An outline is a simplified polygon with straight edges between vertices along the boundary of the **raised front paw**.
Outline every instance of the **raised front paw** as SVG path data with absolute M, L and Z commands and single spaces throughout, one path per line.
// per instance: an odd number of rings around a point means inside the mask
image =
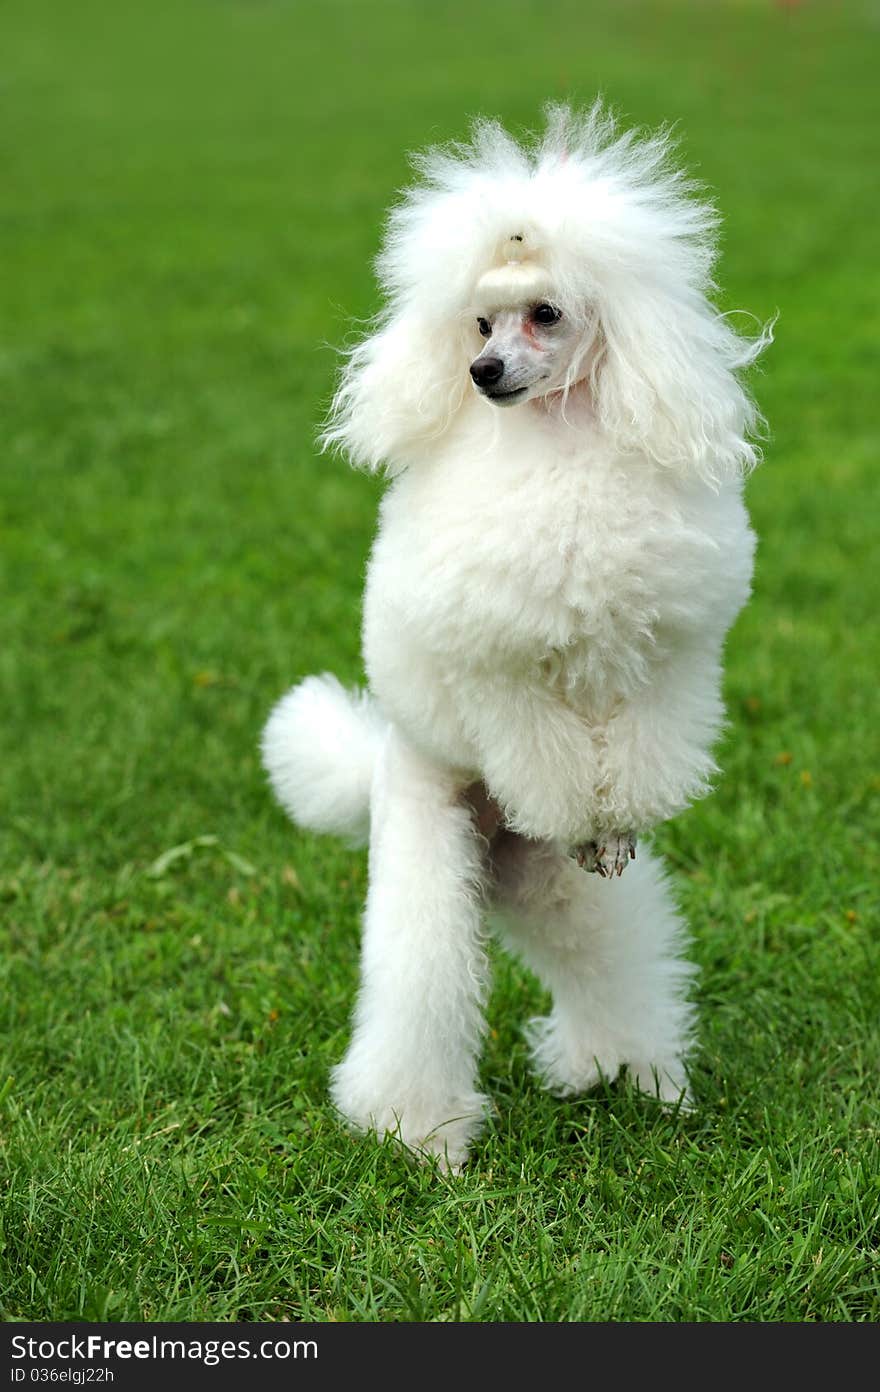
M 637 841 L 634 833 L 625 832 L 609 834 L 575 847 L 572 853 L 579 866 L 592 873 L 597 873 L 604 878 L 609 878 L 615 875 L 620 876 L 629 861 L 635 858 Z

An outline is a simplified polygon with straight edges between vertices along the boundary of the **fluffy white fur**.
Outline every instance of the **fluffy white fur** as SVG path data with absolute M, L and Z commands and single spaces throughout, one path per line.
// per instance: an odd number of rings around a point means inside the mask
M 705 793 L 715 770 L 711 749 L 722 721 L 721 665 L 724 636 L 749 592 L 754 542 L 742 500 L 742 475 L 754 464 L 756 411 L 736 372 L 754 359 L 771 334 L 744 341 L 710 303 L 716 214 L 669 163 L 666 138 L 620 135 L 597 106 L 584 116 L 553 109 L 544 139 L 524 149 L 495 124 L 479 123 L 471 146 L 431 152 L 418 161 L 423 181 L 392 211 L 379 269 L 387 303 L 378 326 L 349 354 L 324 438 L 361 466 L 390 473 L 366 586 L 363 638 L 370 695 L 347 694 L 331 677 L 309 678 L 280 701 L 263 734 L 264 760 L 281 803 L 300 826 L 354 837 L 370 828 L 370 879 L 364 924 L 361 985 L 351 1046 L 332 1078 L 335 1103 L 355 1127 L 391 1134 L 455 1167 L 463 1161 L 488 1105 L 476 1082 L 487 980 L 483 925 L 488 920 L 553 993 L 552 1012 L 530 1028 L 537 1070 L 554 1091 L 576 1094 L 627 1066 L 634 1084 L 669 1101 L 683 1096 L 692 1025 L 684 928 L 661 870 L 643 843 L 629 864 L 628 844 Z M 499 361 L 515 391 L 488 396 L 469 379 L 470 364 Z M 560 322 L 536 324 L 536 286 Z

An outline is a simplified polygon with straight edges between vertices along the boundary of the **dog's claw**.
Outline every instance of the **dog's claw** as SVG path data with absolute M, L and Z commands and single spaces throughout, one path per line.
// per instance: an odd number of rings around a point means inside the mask
M 636 851 L 636 836 L 631 833 L 618 833 L 604 839 L 601 844 L 597 841 L 586 842 L 574 848 L 572 853 L 579 867 L 586 869 L 590 873 L 596 873 L 602 878 L 620 877 L 629 861 L 635 859 Z

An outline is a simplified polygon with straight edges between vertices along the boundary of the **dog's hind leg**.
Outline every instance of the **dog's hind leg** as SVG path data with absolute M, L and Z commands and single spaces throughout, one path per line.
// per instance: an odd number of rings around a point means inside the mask
M 682 958 L 687 934 L 660 866 L 645 847 L 623 877 L 604 880 L 587 874 L 555 846 L 502 833 L 493 850 L 495 877 L 493 923 L 502 939 L 530 967 L 553 995 L 551 1014 L 531 1022 L 529 1031 L 535 1065 L 547 1087 L 564 1096 L 587 1091 L 603 1078 L 612 1080 L 624 1065 L 634 1085 L 668 1102 L 688 1099 L 685 1059 L 692 1031 L 693 1009 L 686 996 L 694 968 Z
M 414 1151 L 435 1154 L 451 1169 L 461 1164 L 485 1114 L 486 1100 L 476 1089 L 477 1057 L 484 1029 L 482 1006 L 489 976 L 481 926 L 485 849 L 456 776 L 433 765 L 409 747 L 394 729 L 390 729 L 376 766 L 371 800 L 370 878 L 363 930 L 360 990 L 350 1048 L 333 1075 L 332 1094 L 339 1109 L 356 1128 L 395 1135 Z

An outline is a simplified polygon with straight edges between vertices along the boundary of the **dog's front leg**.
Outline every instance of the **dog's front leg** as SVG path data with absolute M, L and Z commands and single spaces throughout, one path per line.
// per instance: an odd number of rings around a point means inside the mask
M 707 791 L 716 768 L 711 751 L 723 720 L 720 663 L 717 648 L 692 646 L 682 647 L 656 670 L 652 683 L 620 704 L 603 733 L 601 764 L 600 825 L 642 832 L 674 816 Z
M 392 728 L 377 764 L 372 793 L 369 891 L 364 920 L 360 988 L 350 1049 L 333 1074 L 334 1103 L 356 1128 L 396 1136 L 414 1151 L 438 1155 L 446 1168 L 459 1167 L 484 1116 L 486 1100 L 476 1089 L 477 1056 L 484 1028 L 482 1007 L 487 981 L 487 966 L 481 931 L 481 844 L 459 780 L 420 757 Z
M 500 806 L 507 827 L 531 840 L 550 840 L 569 847 L 582 846 L 596 833 L 596 788 L 599 777 L 599 753 L 592 728 L 552 692 L 520 681 L 497 676 L 483 679 L 479 687 L 468 693 L 463 717 L 480 761 L 484 780 L 493 800 Z

